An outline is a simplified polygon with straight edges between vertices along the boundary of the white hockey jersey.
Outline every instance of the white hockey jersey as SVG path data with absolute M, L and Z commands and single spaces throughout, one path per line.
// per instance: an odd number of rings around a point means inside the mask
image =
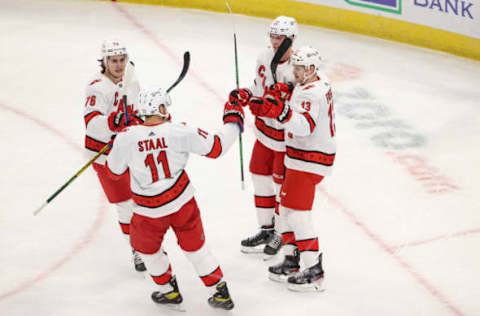
M 113 112 L 119 109 L 124 110 L 122 95 L 122 80 L 117 84 L 113 83 L 111 80 L 101 73 L 97 73 L 91 79 L 86 89 L 86 99 L 84 113 L 84 119 L 86 128 L 85 147 L 92 153 L 92 157 L 104 147 L 109 142 L 111 137 L 114 133 L 108 128 L 108 116 Z M 126 90 L 128 107 L 132 107 L 136 102 L 140 89 L 138 81 L 135 75 Z M 96 162 L 100 164 L 104 164 L 105 156 L 109 154 L 109 149 L 105 154 L 98 158 Z
M 284 163 L 287 168 L 308 172 L 324 176 L 330 175 L 333 165 L 336 153 L 335 130 L 335 120 L 332 90 L 327 77 L 321 75 L 320 79 L 308 84 L 300 85 L 296 85 L 288 105 L 292 108 L 292 116 L 287 122 L 283 124 L 286 132 L 286 154 Z
M 256 138 L 267 147 L 273 150 L 283 152 L 285 151 L 285 146 L 284 142 L 285 138 L 283 127 L 275 119 L 262 117 L 255 117 L 254 129 Z M 264 95 L 265 89 L 274 83 L 273 77 L 270 65 L 274 55 L 273 48 L 269 47 L 257 57 L 256 74 L 254 84 L 251 88 L 254 95 L 261 97 Z M 293 73 L 293 66 L 289 60 L 279 64 L 276 71 L 277 81 L 282 83 L 295 82 L 295 79 Z
M 240 131 L 238 125 L 231 123 L 225 125 L 221 133 L 211 134 L 201 129 L 191 127 L 181 124 L 167 122 L 152 126 L 139 125 L 130 127 L 124 132 L 119 133 L 115 139 L 113 147 L 107 158 L 106 169 L 110 176 L 115 178 L 129 170 L 133 201 L 138 205 L 133 211 L 144 216 L 155 218 L 162 217 L 176 212 L 193 197 L 194 189 L 185 170 L 190 152 L 210 158 L 217 158 L 226 152 L 234 142 Z

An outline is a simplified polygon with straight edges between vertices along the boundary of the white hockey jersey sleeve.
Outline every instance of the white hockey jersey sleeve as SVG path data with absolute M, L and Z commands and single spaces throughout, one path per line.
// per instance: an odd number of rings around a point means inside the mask
M 317 121 L 320 116 L 320 112 L 322 108 L 329 108 L 321 105 L 322 101 L 320 97 L 315 94 L 313 88 L 311 91 L 307 90 L 300 91 L 300 93 L 294 95 L 290 101 L 289 105 L 292 111 L 292 115 L 290 119 L 282 125 L 284 128 L 294 135 L 299 136 L 307 136 L 313 133 L 317 124 Z
M 106 97 L 100 89 L 96 89 L 95 86 L 89 86 L 86 91 L 86 103 L 84 119 L 86 126 L 86 136 L 92 146 L 90 149 L 98 151 L 99 149 L 94 146 L 97 142 L 102 143 L 108 142 L 113 133 L 108 127 L 108 112 L 110 106 Z
M 176 141 L 175 142 L 178 147 L 179 151 L 189 152 L 204 156 L 208 158 L 218 158 L 225 154 L 233 144 L 240 131 L 240 129 L 237 124 L 229 123 L 224 125 L 220 131 L 212 135 L 203 129 L 185 126 L 177 131 L 176 136 Z
M 110 177 L 114 178 L 122 176 L 128 169 L 129 153 L 129 147 L 127 133 L 123 132 L 117 135 L 114 141 L 114 145 L 111 149 L 106 162 L 107 171 Z

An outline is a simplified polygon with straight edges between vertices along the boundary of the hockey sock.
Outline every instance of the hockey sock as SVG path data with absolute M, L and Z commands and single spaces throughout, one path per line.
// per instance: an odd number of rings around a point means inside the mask
M 191 262 L 200 278 L 205 285 L 210 290 L 211 294 L 215 293 L 215 285 L 219 283 L 223 279 L 223 274 L 218 262 L 211 252 L 207 244 L 205 242 L 202 247 L 196 251 L 190 252 L 184 251 L 185 254 L 188 260 Z
M 154 254 L 146 254 L 140 253 L 141 256 L 147 268 L 147 270 L 155 283 L 159 286 L 159 291 L 162 293 L 166 293 L 172 291 L 173 287 L 168 283 L 171 279 L 172 275 L 172 270 L 167 254 L 161 249 Z
M 273 181 L 271 176 L 266 176 L 262 175 L 252 174 L 252 180 L 254 188 L 254 200 L 257 213 L 257 220 L 260 227 L 265 226 L 271 226 L 273 223 L 273 216 L 275 208 L 275 191 L 273 185 Z
M 285 208 L 288 211 L 287 220 L 295 235 L 296 242 L 300 255 L 301 260 L 306 268 L 313 266 L 318 262 L 318 257 L 319 247 L 318 240 L 311 216 L 311 211 L 302 211 Z

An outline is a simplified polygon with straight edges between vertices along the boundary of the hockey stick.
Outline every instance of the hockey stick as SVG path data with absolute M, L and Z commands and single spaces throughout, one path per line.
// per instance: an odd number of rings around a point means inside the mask
M 184 62 L 183 63 L 183 67 L 181 72 L 177 80 L 166 90 L 168 94 L 180 81 L 182 81 L 186 74 L 188 70 L 190 62 L 190 54 L 187 50 L 184 54 L 183 58 Z
M 237 42 L 236 37 L 236 33 L 235 24 L 232 16 L 233 25 L 234 33 L 233 31 L 234 43 L 235 67 L 236 79 L 236 85 L 237 91 L 239 88 L 239 80 L 238 61 Z M 245 189 L 244 174 L 243 152 L 242 135 L 243 134 L 239 133 L 239 145 L 240 161 L 241 183 L 241 187 L 243 191 Z M 232 10 L 227 0 L 226 5 L 230 14 L 232 14 Z
M 271 62 L 270 69 L 271 67 L 272 74 L 274 81 L 274 83 L 277 83 L 276 72 L 279 63 L 280 63 L 281 59 L 283 56 L 285 54 L 292 44 L 292 40 L 290 38 L 286 37 L 282 42 L 274 56 Z
M 37 209 L 32 213 L 36 215 L 48 204 L 59 194 L 71 183 L 86 169 L 94 162 L 103 154 L 110 148 L 109 144 L 107 144 L 90 160 L 74 175 L 53 194 Z M 190 57 L 189 52 L 185 52 L 184 57 L 184 63 L 182 71 L 179 77 L 167 90 L 167 92 L 171 91 L 185 76 L 187 72 L 189 65 L 190 61 Z M 130 82 L 133 76 L 132 73 L 129 69 L 130 66 L 127 65 L 125 72 L 125 77 L 124 84 L 122 89 L 126 90 L 126 87 Z M 126 96 L 124 93 L 123 98 L 125 107 L 125 111 L 126 117 L 128 117 L 126 109 Z

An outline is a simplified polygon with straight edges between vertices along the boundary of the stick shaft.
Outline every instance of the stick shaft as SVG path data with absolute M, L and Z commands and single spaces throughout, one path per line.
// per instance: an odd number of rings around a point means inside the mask
M 108 150 L 109 146 L 107 143 L 91 160 L 90 160 L 79 170 L 65 183 L 54 193 L 53 193 L 41 207 L 34 211 L 34 215 L 36 215 L 49 203 L 59 194 L 82 173 L 86 169 L 96 160 L 104 153 Z

